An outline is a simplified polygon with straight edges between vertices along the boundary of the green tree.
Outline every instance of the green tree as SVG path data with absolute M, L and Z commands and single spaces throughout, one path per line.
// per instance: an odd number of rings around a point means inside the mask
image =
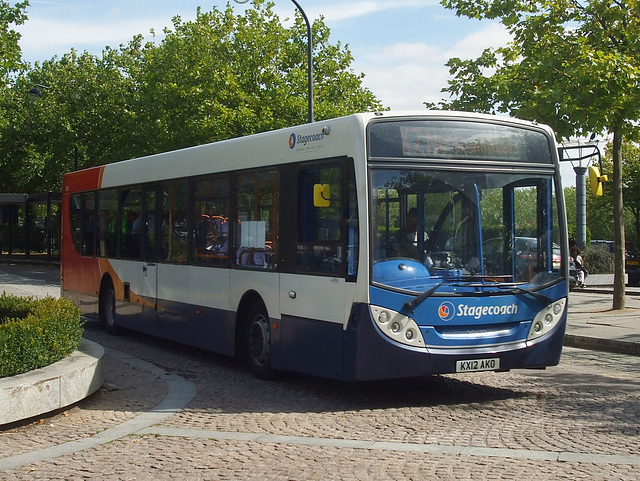
M 24 11 L 28 5 L 28 1 L 17 3 L 12 7 L 6 0 L 0 0 L 0 99 L 8 94 L 8 87 L 12 75 L 23 66 L 19 44 L 20 34 L 14 30 L 14 27 L 23 24 L 27 17 Z M 10 122 L 10 116 L 0 103 L 0 129 Z
M 244 14 L 236 16 L 229 5 L 226 10 L 198 11 L 195 21 L 184 22 L 180 17 L 173 18 L 173 29 L 165 29 L 165 37 L 159 45 L 147 44 L 141 52 L 142 63 L 137 80 L 146 120 L 155 122 L 155 131 L 148 136 L 160 150 L 225 139 L 305 123 L 307 108 L 306 26 L 299 15 L 291 28 L 285 28 L 273 9 L 273 3 L 257 0 Z M 361 85 L 362 75 L 353 74 L 350 67 L 353 57 L 348 49 L 330 43 L 329 29 L 319 20 L 313 24 L 314 54 L 315 110 L 317 119 L 325 119 L 359 111 L 377 109 L 382 107 L 372 93 Z
M 108 51 L 101 59 L 87 53 L 79 54 L 73 50 L 61 57 L 40 63 L 24 71 L 14 79 L 10 94 L 0 99 L 0 103 L 11 113 L 11 122 L 0 131 L 0 164 L 6 174 L 0 180 L 1 191 L 35 192 L 60 190 L 62 174 L 77 168 L 82 168 L 126 158 L 134 145 L 134 127 L 135 113 L 132 107 L 134 102 L 130 78 L 122 74 L 118 64 L 113 62 Z M 35 102 L 28 99 L 27 93 L 35 85 L 39 85 L 43 96 Z
M 627 238 L 632 240 L 636 248 L 640 247 L 640 147 L 637 143 L 625 142 L 623 146 L 623 157 L 625 160 L 625 173 L 623 185 L 623 189 L 625 202 L 625 209 L 630 215 L 630 226 L 632 235 L 627 234 Z
M 29 5 L 28 1 L 20 2 L 12 6 L 6 0 L 0 0 L 0 76 L 4 82 L 8 74 L 18 69 L 22 65 L 21 52 L 18 42 L 21 35 L 11 27 L 22 25 L 27 18 L 25 11 L 27 6 Z
M 622 140 L 638 138 L 640 93 L 640 5 L 638 0 L 591 0 L 587 2 L 575 0 L 442 0 L 443 5 L 461 15 L 473 18 L 499 19 L 512 35 L 512 40 L 506 47 L 487 50 L 476 60 L 451 59 L 448 63 L 452 77 L 444 91 L 452 95 L 454 100 L 440 103 L 441 107 L 493 112 L 508 112 L 518 117 L 543 122 L 552 126 L 561 138 L 607 131 L 613 135 L 613 201 L 615 225 L 615 272 L 613 309 L 622 309 L 625 305 L 624 278 L 624 237 L 622 182 Z
M 307 114 L 306 26 L 300 16 L 288 29 L 284 27 L 271 2 L 257 0 L 240 15 L 236 15 L 231 6 L 206 12 L 198 9 L 196 19 L 188 22 L 176 16 L 161 40 L 144 43 L 140 35 L 118 48 L 106 48 L 100 57 L 74 51 L 26 68 L 10 80 L 10 88 L 0 99 L 0 108 L 11 113 L 11 121 L 0 127 L 0 166 L 7 174 L 0 178 L 1 191 L 34 192 L 61 189 L 62 174 L 75 168 L 76 156 L 80 168 L 281 128 L 305 122 Z M 363 75 L 354 73 L 351 68 L 353 58 L 348 48 L 330 42 L 330 31 L 321 19 L 314 22 L 314 63 L 316 116 L 318 120 L 382 108 L 380 103 L 370 91 L 362 86 Z M 41 100 L 34 102 L 27 101 L 27 92 L 36 84 L 43 85 Z

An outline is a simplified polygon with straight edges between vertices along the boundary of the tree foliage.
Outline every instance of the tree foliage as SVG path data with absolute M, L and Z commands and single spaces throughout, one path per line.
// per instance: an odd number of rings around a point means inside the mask
M 479 58 L 474 60 L 450 59 L 447 64 L 453 77 L 444 91 L 454 96 L 448 107 L 487 112 L 508 112 L 518 117 L 550 124 L 562 139 L 575 135 L 617 131 L 625 137 L 638 134 L 637 120 L 640 115 L 637 106 L 640 99 L 640 3 L 635 0 L 616 2 L 598 0 L 581 3 L 575 0 L 443 0 L 444 5 L 462 15 L 474 18 L 500 19 L 512 35 L 512 42 L 506 47 L 485 50 Z
M 443 5 L 461 15 L 473 18 L 499 19 L 512 35 L 512 41 L 505 47 L 485 50 L 476 60 L 451 59 L 448 63 L 452 77 L 444 91 L 450 94 L 454 100 L 440 103 L 439 107 L 488 112 L 507 112 L 521 118 L 543 122 L 551 125 L 561 138 L 607 131 L 613 135 L 613 176 L 611 184 L 613 191 L 613 208 L 616 265 L 614 287 L 614 308 L 624 308 L 624 234 L 622 188 L 622 139 L 637 139 L 640 132 L 640 81 L 640 0 L 442 0 Z
M 0 0 L 0 77 L 4 83 L 8 74 L 18 69 L 22 63 L 21 56 L 21 51 L 18 42 L 21 35 L 12 28 L 16 26 L 22 25 L 27 18 L 25 11 L 29 4 L 28 1 L 19 2 L 12 6 L 6 0 Z
M 74 51 L 25 68 L 12 79 L 9 91 L 0 96 L 0 108 L 12 113 L 10 122 L 0 129 L 0 165 L 6 174 L 0 180 L 0 191 L 34 192 L 60 190 L 63 172 L 86 167 L 304 123 L 307 117 L 307 54 L 306 25 L 299 15 L 288 28 L 273 11 L 273 2 L 256 0 L 242 15 L 236 15 L 229 4 L 224 9 L 198 10 L 194 21 L 185 21 L 175 16 L 170 27 L 147 43 L 140 34 L 118 48 L 106 47 L 100 56 Z M 363 75 L 352 71 L 353 58 L 347 46 L 331 43 L 328 28 L 320 18 L 313 24 L 315 93 L 315 116 L 318 120 L 382 108 L 380 103 L 370 91 L 362 86 Z M 43 95 L 38 102 L 27 101 L 27 93 L 35 85 L 40 85 Z

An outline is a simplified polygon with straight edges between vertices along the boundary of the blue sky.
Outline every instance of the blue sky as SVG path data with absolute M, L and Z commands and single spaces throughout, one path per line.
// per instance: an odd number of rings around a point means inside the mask
M 311 20 L 323 16 L 331 31 L 332 43 L 349 44 L 355 59 L 353 66 L 355 71 L 366 73 L 364 83 L 388 107 L 394 110 L 423 109 L 423 101 L 437 101 L 442 98 L 441 89 L 447 85 L 448 73 L 445 64 L 450 57 L 477 58 L 485 47 L 496 47 L 509 41 L 505 30 L 497 23 L 459 18 L 439 4 L 437 0 L 297 0 Z M 32 0 L 27 12 L 29 19 L 19 30 L 22 34 L 21 45 L 24 60 L 31 62 L 50 59 L 68 52 L 73 48 L 99 55 L 105 46 L 115 47 L 127 42 L 136 34 L 147 35 L 152 27 L 159 34 L 165 26 L 171 26 L 171 19 L 178 14 L 185 20 L 194 19 L 197 6 L 207 10 L 215 6 L 222 9 L 226 7 L 226 0 L 178 0 Z M 289 0 L 275 0 L 276 10 L 281 19 L 294 18 L 295 5 Z M 236 12 L 241 13 L 252 7 L 250 3 L 243 5 L 230 1 Z

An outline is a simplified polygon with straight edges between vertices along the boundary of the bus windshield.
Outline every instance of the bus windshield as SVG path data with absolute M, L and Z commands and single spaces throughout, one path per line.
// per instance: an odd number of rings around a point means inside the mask
M 558 206 L 553 175 L 510 172 L 499 169 L 493 171 L 433 169 L 422 166 L 396 168 L 383 166 L 371 168 L 373 267 L 373 282 L 387 287 L 414 292 L 424 292 L 439 283 L 473 286 L 479 283 L 495 285 L 509 284 L 513 285 L 528 284 L 535 288 L 558 280 L 562 273 Z M 438 289 L 447 293 L 453 289 Z

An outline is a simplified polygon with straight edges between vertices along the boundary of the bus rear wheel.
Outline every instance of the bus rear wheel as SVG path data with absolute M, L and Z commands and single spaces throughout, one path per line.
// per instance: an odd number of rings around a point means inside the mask
M 113 335 L 118 334 L 119 330 L 117 323 L 116 308 L 116 299 L 114 287 L 111 282 L 106 282 L 101 291 L 100 296 L 99 303 L 100 320 L 106 332 Z
M 261 306 L 253 306 L 248 313 L 244 336 L 245 344 L 246 361 L 253 374 L 262 379 L 268 379 L 272 377 L 273 373 L 270 363 L 271 359 L 271 335 L 269 319 L 265 309 Z

